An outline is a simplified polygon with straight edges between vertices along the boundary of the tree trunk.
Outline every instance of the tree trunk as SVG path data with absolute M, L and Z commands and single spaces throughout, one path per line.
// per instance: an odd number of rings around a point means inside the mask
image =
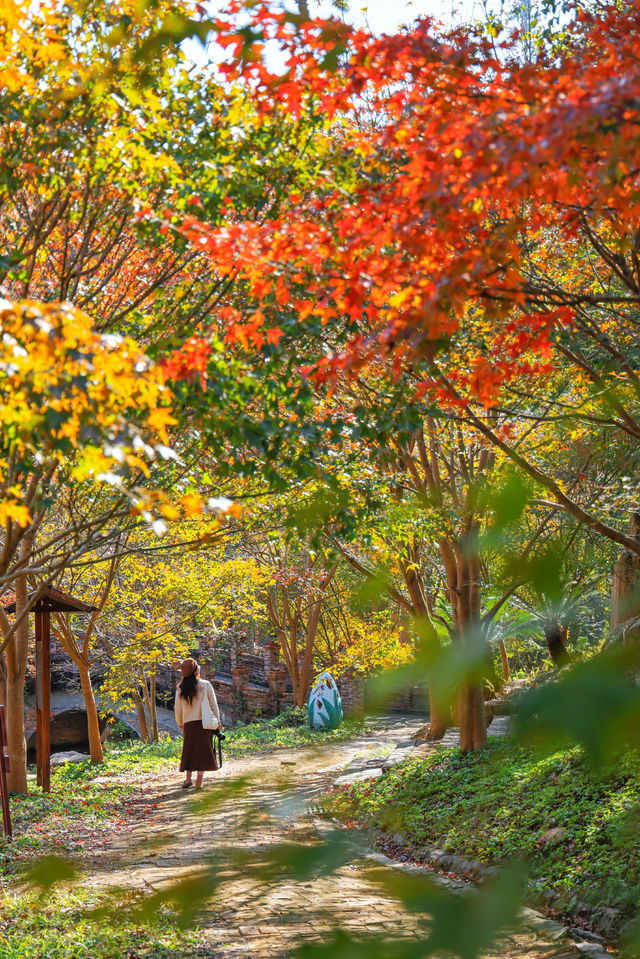
M 141 739 L 145 742 L 150 742 L 149 730 L 143 701 L 138 691 L 132 693 L 132 698 L 135 704 L 140 731 Z
M 429 703 L 429 725 L 421 728 L 415 735 L 414 739 L 433 741 L 441 739 L 451 724 L 451 712 L 449 707 L 441 701 L 443 697 L 438 697 L 431 682 L 428 687 Z M 416 571 L 416 563 L 404 564 L 402 570 L 403 576 L 411 601 L 413 619 L 419 622 L 430 623 L 429 613 L 422 582 Z M 430 630 L 432 643 L 434 648 L 434 655 L 439 649 L 440 645 L 438 637 L 434 630 Z
M 149 741 L 156 741 L 157 737 L 155 739 L 152 722 L 153 720 L 153 714 L 147 679 L 146 675 L 143 674 L 142 682 L 141 682 L 144 694 L 143 699 L 146 714 L 147 726 L 147 734 L 149 738 Z
M 429 724 L 419 729 L 412 737 L 417 740 L 434 741 L 442 739 L 447 729 L 451 724 L 451 712 L 450 708 L 439 700 L 434 691 L 430 683 L 428 687 L 429 703 Z
M 620 556 L 615 566 L 612 579 L 611 596 L 610 631 L 614 632 L 626 621 L 640 617 L 640 556 L 626 549 Z M 640 540 L 640 513 L 632 513 L 629 524 L 628 535 Z M 634 640 L 640 637 L 640 628 L 635 628 L 626 636 L 627 640 Z
M 302 708 L 306 705 L 307 697 L 307 689 L 305 684 L 304 671 L 301 667 L 304 653 L 296 657 L 297 669 L 295 673 L 295 679 L 292 675 L 292 684 L 294 705 Z
M 487 743 L 486 720 L 483 687 L 477 683 L 471 684 L 462 684 L 459 692 L 458 701 L 460 732 L 460 747 L 462 751 L 470 752 L 484 747 Z
M 510 668 L 505 645 L 503 640 L 499 640 L 498 645 L 502 667 L 503 681 L 505 683 L 510 679 Z
M 463 645 L 480 639 L 480 595 L 479 591 L 480 571 L 475 547 L 476 527 L 471 520 L 461 540 L 449 544 L 449 559 L 453 556 L 455 563 L 446 563 L 447 578 L 455 576 L 455 582 L 448 582 L 449 593 L 454 603 L 452 614 L 458 642 Z M 487 739 L 483 684 L 480 679 L 461 683 L 457 698 L 460 733 L 460 748 L 464 751 L 474 751 L 487 745 Z
M 154 742 L 158 742 L 157 702 L 156 704 L 156 678 L 155 673 L 151 675 L 150 686 L 151 686 L 150 699 L 150 710 L 151 732 L 152 738 Z
M 23 618 L 6 650 L 7 669 L 6 692 L 6 713 L 8 748 L 10 760 L 10 771 L 8 777 L 8 787 L 11 792 L 28 794 L 27 777 L 27 750 L 25 732 L 24 690 L 29 644 L 29 615 Z M 20 616 L 27 607 L 27 584 L 25 575 L 16 580 L 16 617 Z
M 566 648 L 567 634 L 567 628 L 560 623 L 558 619 L 554 618 L 545 624 L 545 637 L 552 662 L 556 666 L 563 666 L 567 661 L 568 657 Z
M 307 702 L 313 667 L 313 658 L 316 642 L 316 636 L 324 599 L 321 595 L 316 601 L 310 613 L 305 636 L 305 648 L 299 664 L 298 677 L 298 697 L 300 701 L 297 705 L 304 707 Z
M 98 711 L 88 665 L 80 660 L 76 662 L 80 676 L 81 687 L 86 709 L 89 747 L 92 763 L 102 763 L 104 758 L 103 753 L 103 748 L 100 733 Z

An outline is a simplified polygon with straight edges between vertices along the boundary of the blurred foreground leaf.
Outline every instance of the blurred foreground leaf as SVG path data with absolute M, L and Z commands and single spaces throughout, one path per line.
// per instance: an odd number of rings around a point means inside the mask
M 275 881 L 290 880 L 305 882 L 324 876 L 330 875 L 353 859 L 353 842 L 341 832 L 337 831 L 327 839 L 311 845 L 291 844 L 278 844 L 266 853 L 265 858 L 254 875 L 258 879 L 265 881 Z
M 481 634 L 466 638 L 464 642 L 458 642 L 442 647 L 434 640 L 433 628 L 428 624 L 417 622 L 416 626 L 421 639 L 414 661 L 393 669 L 387 670 L 371 679 L 367 686 L 367 702 L 374 711 L 382 711 L 391 698 L 410 687 L 428 681 L 437 702 L 443 707 L 450 706 L 461 683 L 481 682 L 486 673 L 489 654 L 487 644 Z
M 581 744 L 595 763 L 601 762 L 609 752 L 627 748 L 640 749 L 640 689 L 637 684 L 636 677 L 640 664 L 640 650 L 634 646 L 619 646 L 606 649 L 590 660 L 570 667 L 555 680 L 532 689 L 519 700 L 516 715 L 515 735 L 536 743 L 543 748 L 554 749 L 564 745 Z
M 423 944 L 421 956 L 452 954 L 464 959 L 477 959 L 508 929 L 516 925 L 521 896 L 522 876 L 519 871 L 506 868 L 496 880 L 479 888 L 468 887 L 460 890 L 449 890 L 428 876 L 418 876 L 387 869 L 378 870 L 376 877 L 387 894 L 399 898 L 409 912 L 423 920 L 428 916 L 429 936 Z
M 385 939 L 381 937 L 366 937 L 358 941 L 339 929 L 326 943 L 301 946 L 294 955 L 300 959 L 418 959 L 430 956 L 456 956 L 460 959 L 479 959 L 491 945 L 499 941 L 502 934 L 516 926 L 520 900 L 521 874 L 506 870 L 497 881 L 483 888 L 451 892 L 426 876 L 414 876 L 394 870 L 381 869 L 375 871 L 375 876 L 387 894 L 400 899 L 411 915 L 425 924 L 425 937 L 421 938 L 419 930 L 415 936 L 400 939 Z
M 43 893 L 47 893 L 58 883 L 76 879 L 81 870 L 68 861 L 56 856 L 46 856 L 41 858 L 25 872 L 24 877 L 27 882 L 40 888 Z
M 162 906 L 171 906 L 176 912 L 178 925 L 182 928 L 188 928 L 196 915 L 215 894 L 217 890 L 224 880 L 214 869 L 207 868 L 197 873 L 176 881 L 166 888 L 158 891 L 143 901 L 135 912 L 136 920 L 144 922 L 153 920 Z
M 321 944 L 305 944 L 292 954 L 299 959 L 418 959 L 425 955 L 423 943 L 410 940 L 397 940 L 391 941 L 378 937 L 373 937 L 362 940 L 356 940 L 343 931 L 337 930 L 331 938 Z

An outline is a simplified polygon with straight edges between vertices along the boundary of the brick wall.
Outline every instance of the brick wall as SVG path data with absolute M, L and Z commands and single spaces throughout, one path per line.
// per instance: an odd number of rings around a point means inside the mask
M 337 681 L 338 686 L 342 700 L 343 712 L 345 716 L 363 717 L 365 709 L 365 684 L 364 677 L 360 674 L 350 669 L 343 674 Z
M 206 651 L 200 650 L 200 660 L 203 676 L 212 682 L 225 724 L 230 724 L 239 721 L 250 722 L 258 718 L 270 718 L 276 716 L 285 708 L 293 705 L 292 687 L 287 668 L 282 660 L 279 643 L 271 640 L 263 646 L 262 656 L 230 650 L 228 655 L 222 659 L 207 655 Z M 343 709 L 346 716 L 364 714 L 364 683 L 362 677 L 349 671 L 337 681 L 343 701 Z M 176 683 L 180 679 L 177 672 Z
M 258 718 L 271 718 L 293 703 L 291 685 L 286 667 L 279 659 L 279 646 L 275 641 L 265 644 L 262 656 L 238 652 L 233 648 L 223 660 L 216 660 L 201 653 L 202 676 L 212 681 L 224 721 L 228 724 L 239 721 L 250 722 Z
M 422 715 L 427 716 L 429 711 L 428 689 L 426 685 L 417 685 L 403 691 L 393 696 L 389 701 L 384 704 L 384 712 L 414 713 L 418 715 Z M 367 707 L 366 694 L 365 696 L 365 708 Z

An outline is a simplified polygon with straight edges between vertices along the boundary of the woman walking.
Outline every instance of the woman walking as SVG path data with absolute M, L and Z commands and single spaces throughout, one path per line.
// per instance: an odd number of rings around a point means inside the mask
M 201 788 L 204 771 L 219 769 L 213 747 L 213 728 L 221 729 L 220 716 L 216 697 L 211 683 L 201 679 L 199 665 L 194 659 L 185 659 L 181 666 L 182 679 L 176 692 L 175 707 L 175 718 L 183 733 L 183 744 L 180 768 L 187 775 L 181 787 L 186 789 L 193 785 L 191 773 L 196 772 L 195 789 Z

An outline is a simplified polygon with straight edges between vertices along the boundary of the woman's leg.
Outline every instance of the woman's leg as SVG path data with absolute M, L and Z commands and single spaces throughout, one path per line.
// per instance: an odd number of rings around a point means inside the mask
M 197 771 L 196 774 L 195 788 L 200 788 L 202 784 L 204 772 L 202 771 Z
M 185 789 L 192 785 L 192 772 L 190 766 L 192 762 L 191 751 L 192 729 L 194 724 L 190 723 L 185 723 L 182 727 L 183 735 L 183 739 L 180 766 L 180 770 L 185 772 L 185 778 L 182 784 L 182 788 Z

